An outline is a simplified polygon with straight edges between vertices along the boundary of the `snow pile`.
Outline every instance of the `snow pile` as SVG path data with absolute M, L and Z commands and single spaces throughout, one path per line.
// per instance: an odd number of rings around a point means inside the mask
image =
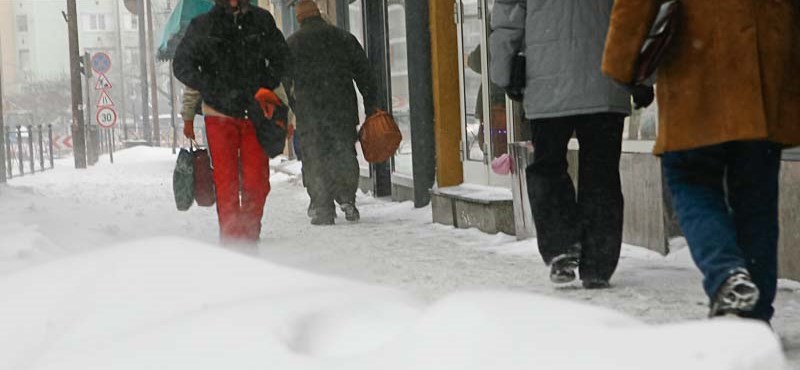
M 449 296 L 429 306 L 404 293 L 279 267 L 218 248 L 176 238 L 161 238 L 125 244 L 56 260 L 0 278 L 0 370 L 36 369 L 81 370 L 204 369 L 323 369 L 327 370 L 392 369 L 623 369 L 784 370 L 784 361 L 779 344 L 769 329 L 759 324 L 725 320 L 673 325 L 651 326 L 612 311 L 538 296 L 506 293 L 463 293 Z
M 40 232 L 36 226 L 26 226 L 20 223 L 11 223 L 9 224 L 0 224 L 0 234 L 3 242 L 0 248 L 0 262 L 6 262 L 16 260 L 30 260 L 46 258 L 60 249 Z

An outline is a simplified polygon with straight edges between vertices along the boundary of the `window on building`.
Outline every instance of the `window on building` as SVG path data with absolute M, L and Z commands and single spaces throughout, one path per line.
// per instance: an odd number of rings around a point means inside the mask
M 28 32 L 28 19 L 27 15 L 19 15 L 16 17 L 17 27 L 17 31 L 20 32 Z
M 124 25 L 124 29 L 127 31 L 138 31 L 138 17 L 134 15 L 130 14 L 125 14 L 123 19 Z
M 105 31 L 110 29 L 110 21 L 109 17 L 105 14 L 87 14 L 83 16 L 84 31 Z
M 19 66 L 21 71 L 26 72 L 31 70 L 31 63 L 30 50 L 24 49 L 20 50 L 19 49 L 19 53 L 18 64 Z

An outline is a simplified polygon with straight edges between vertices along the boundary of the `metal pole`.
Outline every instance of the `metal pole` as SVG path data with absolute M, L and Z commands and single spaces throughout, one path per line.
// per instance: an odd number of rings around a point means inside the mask
M 102 152 L 103 154 L 107 154 L 107 132 L 106 134 L 107 129 L 105 128 L 101 128 L 99 129 L 100 135 L 99 133 L 101 144 L 102 142 Z
M 114 141 L 115 137 L 115 130 L 113 127 L 108 131 L 109 139 L 109 151 L 110 163 L 114 164 L 114 149 L 115 145 Z
M 120 1 L 114 1 L 115 5 L 115 12 L 117 28 L 118 48 L 119 52 L 117 57 L 119 68 L 121 95 L 121 107 L 120 116 L 122 119 L 123 139 L 127 141 L 128 137 L 126 115 L 127 117 L 127 97 L 128 97 L 126 88 L 125 67 L 125 59 L 122 32 L 122 18 L 120 14 Z
M 91 92 L 91 80 L 88 73 L 88 69 L 92 67 L 87 65 L 87 73 L 85 73 L 86 93 L 86 103 L 85 107 L 86 113 L 86 123 L 85 125 L 88 132 L 86 136 L 87 154 L 89 165 L 94 165 L 99 161 L 100 148 L 100 144 L 97 130 L 98 130 L 97 124 L 94 122 L 93 118 L 92 109 L 90 104 L 93 99 Z
M 53 143 L 52 124 L 48 124 L 48 129 L 49 147 L 49 151 L 50 169 L 54 168 L 54 154 L 53 150 L 54 148 Z
M 29 157 L 30 162 L 30 166 L 31 174 L 35 173 L 35 160 L 34 143 L 33 138 L 34 134 L 33 132 L 33 128 L 32 124 L 27 126 L 28 132 Z
M 430 202 L 431 198 L 430 193 L 435 181 L 435 165 L 436 159 L 435 150 L 434 115 L 430 26 L 429 7 L 429 1 L 405 1 L 405 18 L 407 34 L 407 48 L 415 52 L 408 53 L 409 88 L 412 154 L 413 181 L 414 185 L 414 203 L 417 208 L 426 207 Z
M 365 36 L 366 52 L 371 62 L 378 89 L 377 96 L 378 108 L 388 111 L 390 107 L 391 83 L 389 72 L 389 61 L 388 30 L 387 7 L 386 0 L 365 0 L 363 11 L 366 29 Z M 370 165 L 375 197 L 391 196 L 392 191 L 390 162 Z
M 83 114 L 82 90 L 81 83 L 79 43 L 78 34 L 77 17 L 76 0 L 67 0 L 67 16 L 69 40 L 70 66 L 72 103 L 72 124 L 71 128 L 72 132 L 74 149 L 74 159 L 76 168 L 87 168 L 85 137 L 85 128 Z
M 152 144 L 152 130 L 150 124 L 149 99 L 148 82 L 147 51 L 146 24 L 146 9 L 144 0 L 140 0 L 136 2 L 138 6 L 137 11 L 139 34 L 139 54 L 140 70 L 141 74 L 140 79 L 142 106 L 142 110 L 143 138 L 148 144 Z
M 160 140 L 161 138 L 158 96 L 158 84 L 157 67 L 155 55 L 153 25 L 152 0 L 146 0 L 147 2 L 148 43 L 148 51 L 150 58 L 151 68 L 150 72 L 151 84 L 151 93 L 153 116 L 153 134 L 154 136 L 153 145 L 157 147 L 161 144 Z
M 9 169 L 6 168 L 6 138 L 4 122 L 3 100 L 2 77 L 2 67 L 0 64 L 0 183 L 6 183 L 8 178 L 6 174 Z M 2 61 L 2 54 L 0 50 L 0 61 Z
M 21 126 L 17 126 L 17 134 L 18 164 L 20 172 L 20 176 L 24 176 L 24 155 L 22 142 L 22 135 Z
M 170 83 L 169 88 L 170 98 L 171 116 L 172 138 L 172 154 L 176 154 L 177 140 L 177 129 L 176 118 L 177 112 L 176 105 L 175 82 L 175 78 L 172 72 L 172 64 L 170 61 Z
M 4 136 L 3 140 L 5 141 L 5 156 L 7 164 L 6 168 L 8 175 L 8 179 L 13 178 L 13 170 L 12 155 L 12 151 L 10 139 L 12 132 L 6 131 L 4 126 Z
M 335 5 L 336 23 L 338 27 L 343 29 L 349 31 L 350 27 L 349 26 L 349 2 L 346 0 L 336 0 Z
M 38 125 L 39 135 L 39 151 L 40 167 L 41 171 L 44 171 L 44 156 L 43 135 L 43 129 L 42 125 Z

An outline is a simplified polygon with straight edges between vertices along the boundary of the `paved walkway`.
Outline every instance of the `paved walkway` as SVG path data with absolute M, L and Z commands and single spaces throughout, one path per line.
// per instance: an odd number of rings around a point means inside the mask
M 511 237 L 486 235 L 473 230 L 460 230 L 432 224 L 430 208 L 415 210 L 410 203 L 393 203 L 362 196 L 359 200 L 363 218 L 360 224 L 347 224 L 340 215 L 337 227 L 311 227 L 306 216 L 307 197 L 297 180 L 281 173 L 273 177 L 273 191 L 268 201 L 263 239 L 257 249 L 240 251 L 281 264 L 319 273 L 340 276 L 411 291 L 433 301 L 453 291 L 497 289 L 537 293 L 590 303 L 619 310 L 651 323 L 703 320 L 707 310 L 698 272 L 692 265 L 685 250 L 663 257 L 636 247 L 626 247 L 611 289 L 599 291 L 585 291 L 577 284 L 556 288 L 548 280 L 548 270 L 540 261 L 534 241 L 517 242 Z M 103 164 L 84 172 L 74 171 L 66 161 L 53 171 L 28 178 L 13 179 L 9 188 L 0 188 L 0 198 L 9 194 L 0 211 L 0 225 L 17 225 L 30 228 L 57 247 L 60 255 L 116 242 L 163 235 L 180 235 L 214 243 L 216 239 L 216 217 L 213 209 L 196 207 L 185 213 L 175 212 L 171 192 L 171 171 L 174 161 L 168 150 L 118 152 L 116 165 Z M 780 289 L 774 326 L 787 343 L 787 353 L 795 367 L 800 367 L 800 283 L 783 281 Z M 0 260 L 0 273 L 24 267 L 29 261 Z

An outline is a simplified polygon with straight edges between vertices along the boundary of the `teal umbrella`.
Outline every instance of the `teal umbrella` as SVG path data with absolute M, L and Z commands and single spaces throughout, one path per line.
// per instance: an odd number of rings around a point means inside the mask
M 208 12 L 214 7 L 214 0 L 180 0 L 171 14 L 165 26 L 160 45 L 158 49 L 158 58 L 161 60 L 171 60 L 174 56 L 175 50 L 191 20 L 198 16 Z M 257 5 L 257 0 L 249 0 L 253 5 Z

